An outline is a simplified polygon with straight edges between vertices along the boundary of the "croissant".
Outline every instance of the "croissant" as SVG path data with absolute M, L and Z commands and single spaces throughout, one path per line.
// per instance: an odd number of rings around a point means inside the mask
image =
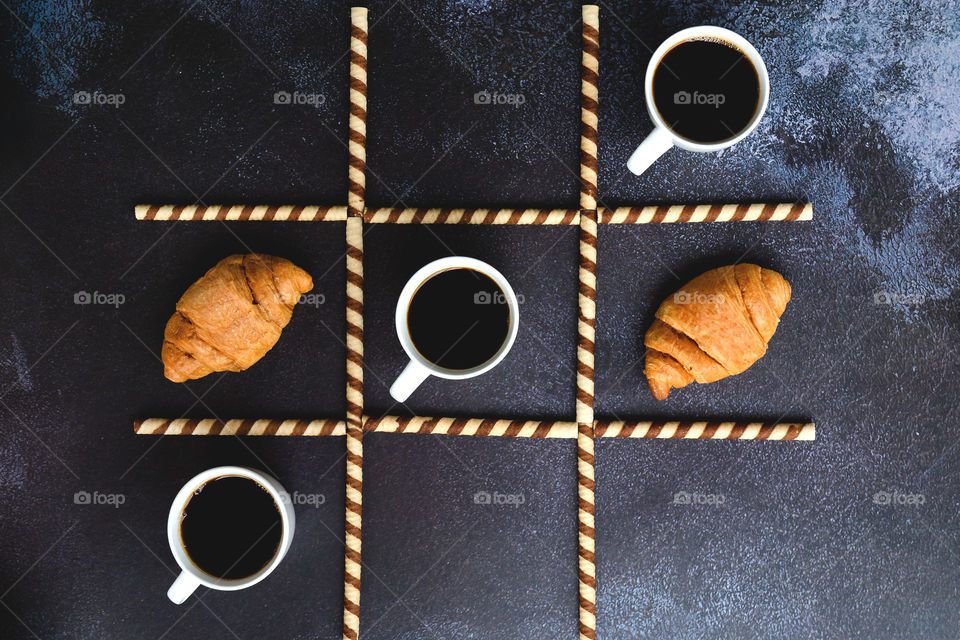
M 176 311 L 166 325 L 161 353 L 165 377 L 175 382 L 199 378 L 215 371 L 240 371 L 249 368 L 272 348 L 292 316 L 293 307 L 302 294 L 312 289 L 313 283 L 309 274 L 286 259 L 260 254 L 232 255 L 222 260 L 188 288 L 176 305 Z
M 765 354 L 768 342 L 772 338 L 791 295 L 790 285 L 779 273 L 751 264 L 739 264 L 713 269 L 695 278 L 661 304 L 643 342 L 647 348 L 644 371 L 652 394 L 658 400 L 666 399 L 671 388 L 680 388 L 692 382 L 709 383 L 744 371 Z

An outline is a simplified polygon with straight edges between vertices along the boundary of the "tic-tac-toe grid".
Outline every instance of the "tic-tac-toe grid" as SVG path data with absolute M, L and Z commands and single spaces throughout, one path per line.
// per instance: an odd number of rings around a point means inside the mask
M 148 435 L 347 436 L 343 639 L 356 640 L 359 635 L 363 467 L 363 432 L 376 432 L 577 439 L 579 612 L 580 638 L 592 640 L 596 637 L 596 583 L 594 501 L 594 440 L 598 437 L 757 440 L 814 440 L 814 423 L 784 423 L 696 421 L 598 421 L 594 414 L 594 367 L 597 243 L 597 224 L 630 224 L 692 222 L 780 221 L 811 220 L 813 207 L 808 203 L 687 205 L 598 208 L 597 169 L 599 11 L 597 5 L 582 6 L 580 199 L 578 208 L 536 209 L 366 208 L 365 197 L 367 88 L 367 9 L 351 8 L 348 198 L 346 206 L 138 205 L 135 212 L 138 220 L 173 221 L 346 221 L 346 420 L 147 419 L 135 421 L 135 433 Z M 580 227 L 576 411 L 573 422 L 470 418 L 371 416 L 363 415 L 363 224 L 454 224 L 575 225 Z

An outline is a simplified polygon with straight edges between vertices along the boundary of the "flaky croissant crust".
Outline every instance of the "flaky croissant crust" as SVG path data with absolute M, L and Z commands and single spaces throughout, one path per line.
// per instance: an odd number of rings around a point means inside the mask
M 752 264 L 740 264 L 714 269 L 698 276 L 661 304 L 643 342 L 646 347 L 645 372 L 651 392 L 657 400 L 666 399 L 671 388 L 683 387 L 692 382 L 709 383 L 744 371 L 765 354 L 768 342 L 775 333 L 779 320 L 791 296 L 790 284 L 778 273 Z
M 286 259 L 261 254 L 229 255 L 188 288 L 176 305 L 176 311 L 166 325 L 161 353 L 166 378 L 176 382 L 202 377 L 214 371 L 241 371 L 253 365 L 276 343 L 282 330 L 291 319 L 293 308 L 302 294 L 313 288 L 310 275 Z

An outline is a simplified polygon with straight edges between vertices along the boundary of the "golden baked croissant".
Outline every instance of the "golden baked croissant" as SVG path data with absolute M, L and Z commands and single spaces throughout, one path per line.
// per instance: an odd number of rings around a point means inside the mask
M 214 371 L 242 371 L 253 365 L 273 347 L 291 318 L 293 309 L 302 294 L 312 289 L 313 283 L 309 274 L 286 259 L 261 254 L 229 255 L 188 288 L 176 305 L 176 311 L 166 325 L 161 355 L 165 377 L 175 382 L 202 377 Z
M 661 304 L 643 342 L 647 348 L 644 371 L 652 394 L 658 400 L 666 399 L 672 387 L 681 388 L 692 382 L 709 383 L 744 371 L 763 355 L 791 296 L 790 284 L 778 273 L 752 264 L 739 264 L 711 270 L 695 278 Z

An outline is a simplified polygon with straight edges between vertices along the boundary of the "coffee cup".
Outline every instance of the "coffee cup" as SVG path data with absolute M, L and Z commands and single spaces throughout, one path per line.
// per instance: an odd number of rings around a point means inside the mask
M 647 67 L 645 81 L 645 102 L 655 128 L 629 158 L 627 165 L 631 172 L 639 176 L 659 157 L 674 146 L 693 152 L 713 152 L 729 147 L 743 139 L 756 128 L 766 109 L 769 92 L 769 80 L 765 64 L 756 49 L 741 36 L 729 30 L 713 26 L 700 26 L 682 30 L 667 38 L 655 51 Z
M 170 508 L 167 525 L 168 539 L 172 554 L 182 571 L 166 594 L 174 604 L 182 604 L 201 584 L 216 590 L 232 591 L 249 587 L 263 580 L 277 567 L 290 547 L 294 533 L 295 515 L 290 497 L 277 480 L 265 473 L 241 466 L 221 466 L 204 471 L 188 481 L 178 493 Z
M 516 294 L 504 276 L 489 264 L 469 257 L 452 256 L 434 261 L 421 268 L 408 280 L 399 297 L 395 318 L 398 338 L 410 361 L 390 389 L 391 396 L 399 402 L 405 401 L 417 387 L 431 375 L 452 380 L 460 380 L 477 376 L 489 371 L 505 358 L 517 336 L 519 321 L 519 306 Z

